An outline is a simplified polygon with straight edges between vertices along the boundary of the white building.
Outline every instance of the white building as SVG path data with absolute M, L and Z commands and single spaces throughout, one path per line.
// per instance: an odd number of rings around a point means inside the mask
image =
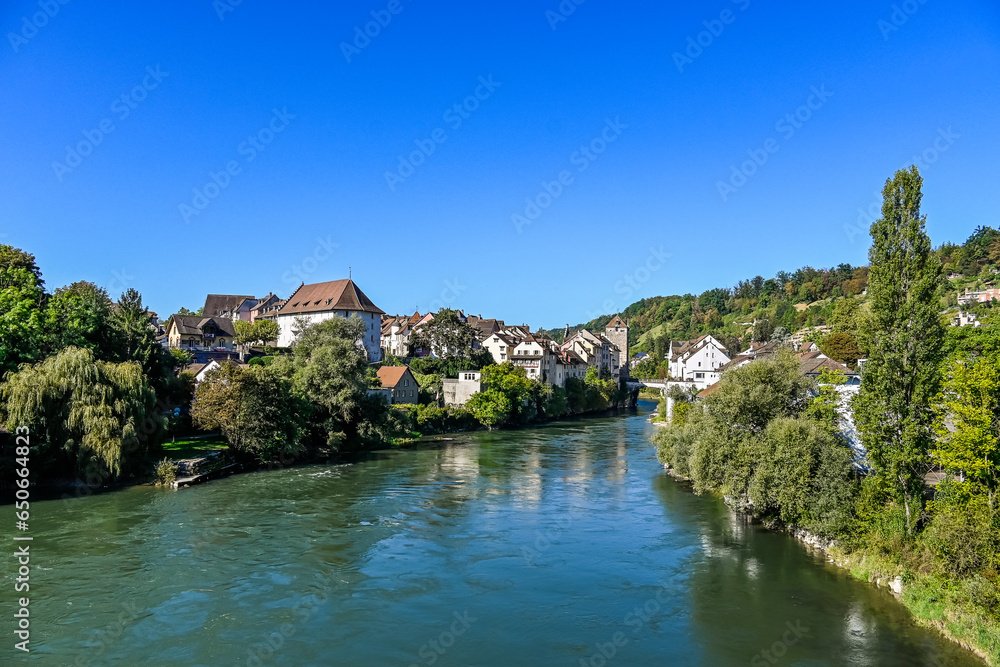
M 617 345 L 604 336 L 595 334 L 586 329 L 581 329 L 564 341 L 561 348 L 564 352 L 573 351 L 591 367 L 599 373 L 604 369 L 616 379 L 620 369 L 621 351 Z
M 442 379 L 443 395 L 445 407 L 464 407 L 470 398 L 483 389 L 481 371 L 463 371 L 458 374 L 458 379 Z
M 290 347 L 296 338 L 293 331 L 299 318 L 303 318 L 306 323 L 314 324 L 336 317 L 358 317 L 365 323 L 366 329 L 363 342 L 370 363 L 381 361 L 382 357 L 381 344 L 381 317 L 384 313 L 349 279 L 308 285 L 302 284 L 286 301 L 277 314 L 277 320 L 280 328 L 278 347 Z
M 497 332 L 487 336 L 480 341 L 480 346 L 491 353 L 496 364 L 501 364 L 509 360 L 518 342 L 517 340 L 501 333 Z
M 671 378 L 681 381 L 692 382 L 700 388 L 704 388 L 717 382 L 721 376 L 720 367 L 731 362 L 726 349 L 717 339 L 710 335 L 705 335 L 697 339 L 690 341 L 671 341 L 668 354 L 669 364 L 669 374 Z

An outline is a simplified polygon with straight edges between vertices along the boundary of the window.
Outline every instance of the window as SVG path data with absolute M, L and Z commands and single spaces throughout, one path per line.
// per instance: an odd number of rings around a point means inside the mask
M 411 389 L 409 393 L 410 397 L 413 397 L 414 393 L 412 389 Z
M 703 379 L 705 374 L 703 373 L 696 373 L 695 375 L 696 379 Z

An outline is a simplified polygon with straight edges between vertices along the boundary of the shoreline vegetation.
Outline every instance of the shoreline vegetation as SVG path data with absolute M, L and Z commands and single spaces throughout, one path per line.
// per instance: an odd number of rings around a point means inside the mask
M 180 349 L 162 347 L 141 294 L 130 288 L 114 303 L 103 288 L 82 281 L 48 294 L 32 254 L 0 244 L 0 305 L 8 305 L 13 317 L 0 317 L 0 423 L 0 486 L 13 484 L 13 443 L 5 431 L 30 432 L 30 483 L 35 486 L 55 484 L 80 490 L 146 482 L 153 473 L 165 485 L 185 472 L 170 463 L 173 442 L 191 440 L 197 433 L 218 433 L 228 446 L 226 470 L 278 466 L 364 452 L 428 434 L 513 427 L 628 405 L 631 397 L 607 367 L 567 379 L 564 388 L 527 377 L 526 369 L 507 361 L 496 365 L 489 350 L 474 348 L 476 329 L 446 308 L 419 331 L 415 344 L 437 354 L 410 362 L 420 390 L 410 405 L 390 405 L 383 394 L 377 368 L 399 362 L 393 356 L 375 365 L 369 362 L 366 324 L 356 316 L 301 324 L 292 346 L 246 364 L 223 361 L 196 384 L 194 375 L 183 370 L 192 355 Z M 439 407 L 443 378 L 456 377 L 460 370 L 481 371 L 482 387 L 463 408 Z M 199 449 L 188 443 L 191 455 Z
M 947 326 L 950 318 L 941 308 L 945 288 L 941 264 L 925 231 L 925 218 L 920 212 L 922 181 L 916 168 L 898 171 L 885 185 L 882 217 L 873 223 L 866 311 L 857 341 L 865 361 L 858 393 L 841 403 L 836 378 L 823 374 L 816 383 L 803 377 L 789 351 L 728 370 L 710 396 L 689 402 L 652 436 L 659 460 L 671 474 L 686 479 L 694 492 L 720 495 L 729 507 L 770 528 L 786 530 L 802 541 L 824 549 L 830 560 L 864 581 L 889 586 L 918 622 L 931 626 L 993 665 L 1000 663 L 1000 316 L 979 307 L 983 320 L 977 327 Z
M 282 461 L 261 462 L 247 461 L 238 462 L 232 457 L 233 451 L 220 434 L 205 434 L 162 445 L 166 456 L 158 461 L 150 461 L 150 474 L 118 480 L 99 486 L 89 486 L 71 478 L 51 479 L 35 483 L 32 488 L 38 498 L 50 500 L 69 497 L 64 492 L 77 491 L 77 497 L 113 492 L 139 486 L 169 486 L 178 475 L 176 466 L 180 461 L 221 455 L 227 463 L 237 463 L 238 468 L 214 479 L 235 474 L 274 470 L 306 465 L 339 464 L 352 464 L 362 460 L 367 453 L 381 449 L 334 452 L 328 450 L 314 452 L 309 456 L 298 458 L 288 457 Z M 402 449 L 455 440 L 451 436 L 459 436 L 491 430 L 477 423 L 468 428 L 455 430 L 437 430 L 424 433 L 414 432 L 384 444 L 384 448 Z M 513 431 L 544 427 L 556 421 L 617 417 L 634 413 L 632 408 L 617 406 L 507 426 L 500 430 Z M 174 465 L 170 472 L 161 469 L 165 462 Z M 405 404 L 400 408 L 413 409 L 418 406 Z M 205 442 L 208 446 L 200 448 L 198 442 Z

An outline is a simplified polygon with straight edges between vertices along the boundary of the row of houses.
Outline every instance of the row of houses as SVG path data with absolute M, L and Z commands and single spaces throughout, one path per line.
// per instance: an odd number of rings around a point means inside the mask
M 996 288 L 990 284 L 986 284 L 982 290 L 970 290 L 968 287 L 964 292 L 958 292 L 957 299 L 959 305 L 969 305 L 979 303 L 988 303 L 994 301 L 1000 301 L 1000 289 Z
M 201 315 L 173 314 L 163 328 L 161 340 L 165 347 L 182 349 L 195 353 L 197 364 L 207 364 L 212 360 L 231 358 L 238 350 L 235 327 L 237 321 L 255 322 L 260 319 L 272 320 L 278 324 L 278 337 L 273 343 L 279 347 L 290 347 L 303 327 L 337 317 L 358 317 L 365 324 L 366 330 L 362 341 L 370 363 L 381 362 L 388 354 L 400 358 L 458 351 L 434 351 L 414 347 L 414 334 L 434 321 L 434 313 L 388 316 L 350 279 L 299 286 L 286 300 L 272 294 L 259 298 L 248 295 L 208 294 Z M 602 333 L 582 329 L 570 335 L 569 326 L 561 343 L 544 334 L 531 331 L 527 325 L 508 325 L 504 321 L 458 312 L 459 318 L 473 329 L 472 349 L 488 350 L 496 363 L 508 362 L 525 369 L 527 377 L 555 386 L 564 386 L 569 378 L 583 379 L 589 369 L 617 381 L 628 376 L 628 366 L 621 363 L 627 358 L 629 326 L 620 316 L 615 316 Z M 391 366 L 378 370 L 387 397 L 393 403 L 416 402 L 418 386 L 406 366 Z M 480 375 L 472 370 L 449 381 L 444 394 L 455 404 L 461 404 L 482 387 Z
M 274 344 L 280 347 L 289 347 L 302 327 L 334 317 L 358 316 L 366 325 L 364 344 L 370 363 L 382 360 L 381 341 L 381 318 L 384 313 L 364 294 L 351 279 L 307 285 L 303 284 L 285 300 L 272 293 L 260 298 L 244 295 L 208 294 L 200 315 L 172 314 L 162 329 L 161 340 L 164 347 L 182 349 L 195 353 L 200 363 L 210 359 L 230 356 L 237 351 L 235 325 L 237 321 L 271 320 L 278 324 L 279 334 Z

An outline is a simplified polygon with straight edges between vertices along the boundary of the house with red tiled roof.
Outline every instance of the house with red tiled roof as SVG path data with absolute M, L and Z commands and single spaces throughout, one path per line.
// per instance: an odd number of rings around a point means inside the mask
M 408 366 L 384 366 L 378 369 L 377 374 L 382 383 L 383 388 L 391 391 L 391 404 L 417 404 L 419 396 L 419 386 Z
M 303 284 L 289 297 L 277 312 L 277 319 L 280 329 L 278 347 L 288 347 L 294 343 L 299 324 L 315 324 L 336 317 L 358 317 L 364 322 L 366 329 L 363 342 L 370 363 L 382 360 L 381 341 L 381 316 L 385 313 L 370 300 L 351 279 L 342 280 L 307 285 Z

